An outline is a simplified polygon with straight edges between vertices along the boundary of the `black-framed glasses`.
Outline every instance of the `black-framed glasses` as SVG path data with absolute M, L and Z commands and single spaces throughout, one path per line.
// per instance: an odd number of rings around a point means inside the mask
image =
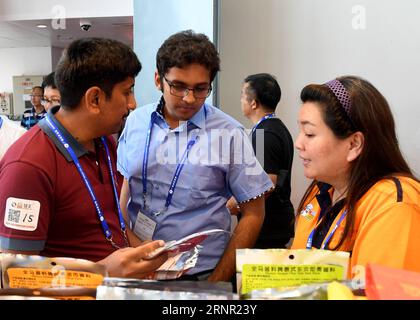
M 170 93 L 175 96 L 183 98 L 187 96 L 188 96 L 189 92 L 192 91 L 195 98 L 198 99 L 203 99 L 209 97 L 212 90 L 212 86 L 210 85 L 205 85 L 199 86 L 195 88 L 190 88 L 186 86 L 177 84 L 175 84 L 164 76 L 165 77 L 163 77 L 168 84 L 170 88 Z
M 60 99 L 56 98 L 48 99 L 43 98 L 41 101 L 41 104 L 44 105 L 51 104 L 56 105 L 60 105 L 61 102 Z

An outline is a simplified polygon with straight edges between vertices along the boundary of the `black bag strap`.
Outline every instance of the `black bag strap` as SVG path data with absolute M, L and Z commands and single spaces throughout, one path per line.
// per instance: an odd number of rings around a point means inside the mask
M 391 178 L 394 182 L 396 186 L 397 190 L 397 202 L 402 202 L 403 200 L 403 191 L 401 183 L 399 179 L 395 177 L 391 177 Z

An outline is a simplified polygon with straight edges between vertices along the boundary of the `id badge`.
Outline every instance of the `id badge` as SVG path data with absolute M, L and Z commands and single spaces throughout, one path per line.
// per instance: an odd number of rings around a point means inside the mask
M 134 228 L 134 232 L 142 241 L 151 240 L 152 240 L 153 235 L 156 228 L 157 223 L 139 211 L 138 213 L 136 222 Z
M 313 211 L 313 206 L 311 203 L 307 205 L 305 209 L 301 211 L 301 216 L 307 219 L 307 220 L 311 220 L 315 217 L 316 213 L 317 212 Z

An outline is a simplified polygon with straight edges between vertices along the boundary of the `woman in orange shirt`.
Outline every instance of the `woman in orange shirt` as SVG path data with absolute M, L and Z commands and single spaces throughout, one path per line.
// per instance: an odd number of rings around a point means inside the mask
M 301 96 L 303 103 L 299 115 L 299 124 L 300 132 L 295 144 L 303 163 L 305 176 L 313 180 L 299 206 L 293 249 L 313 248 L 346 251 L 351 253 L 351 269 L 355 272 L 368 263 L 373 263 L 420 272 L 420 182 L 413 174 L 401 153 L 396 135 L 393 117 L 387 101 L 375 87 L 365 80 L 351 75 L 335 79 L 323 85 L 308 84 L 302 91 Z

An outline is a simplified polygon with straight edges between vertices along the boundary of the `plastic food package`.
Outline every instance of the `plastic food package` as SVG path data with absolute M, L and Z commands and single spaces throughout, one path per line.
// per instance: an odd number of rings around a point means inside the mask
M 246 294 L 254 290 L 275 288 L 294 287 L 305 284 L 318 283 L 326 283 L 336 280 L 341 281 L 347 279 L 348 272 L 349 256 L 349 252 L 343 252 L 324 250 L 305 250 L 269 249 L 238 249 L 236 252 L 236 266 L 238 293 Z
M 50 258 L 39 256 L 32 256 L 8 254 L 1 254 L 2 280 L 2 291 L 0 295 L 21 295 L 29 297 L 33 296 L 56 297 L 62 299 L 94 299 L 96 295 L 96 287 L 100 285 L 107 274 L 105 266 L 87 260 L 68 258 Z
M 346 280 L 346 281 L 311 284 L 304 285 L 293 287 L 275 288 L 277 289 L 269 288 L 271 289 L 254 290 L 248 293 L 241 295 L 241 299 L 266 300 L 320 300 L 355 299 L 359 299 L 359 297 L 364 295 L 364 290 L 354 288 L 352 281 Z M 337 289 L 341 291 L 337 296 Z M 345 292 L 345 297 L 343 296 L 343 292 Z M 334 293 L 330 290 L 336 291 Z
M 97 300 L 237 300 L 238 296 L 232 293 L 232 283 L 221 282 L 213 283 L 202 281 L 164 281 L 144 280 L 130 279 L 106 278 L 101 286 L 97 287 Z
M 372 264 L 368 264 L 366 267 L 366 294 L 369 300 L 420 300 L 420 273 L 410 271 Z

